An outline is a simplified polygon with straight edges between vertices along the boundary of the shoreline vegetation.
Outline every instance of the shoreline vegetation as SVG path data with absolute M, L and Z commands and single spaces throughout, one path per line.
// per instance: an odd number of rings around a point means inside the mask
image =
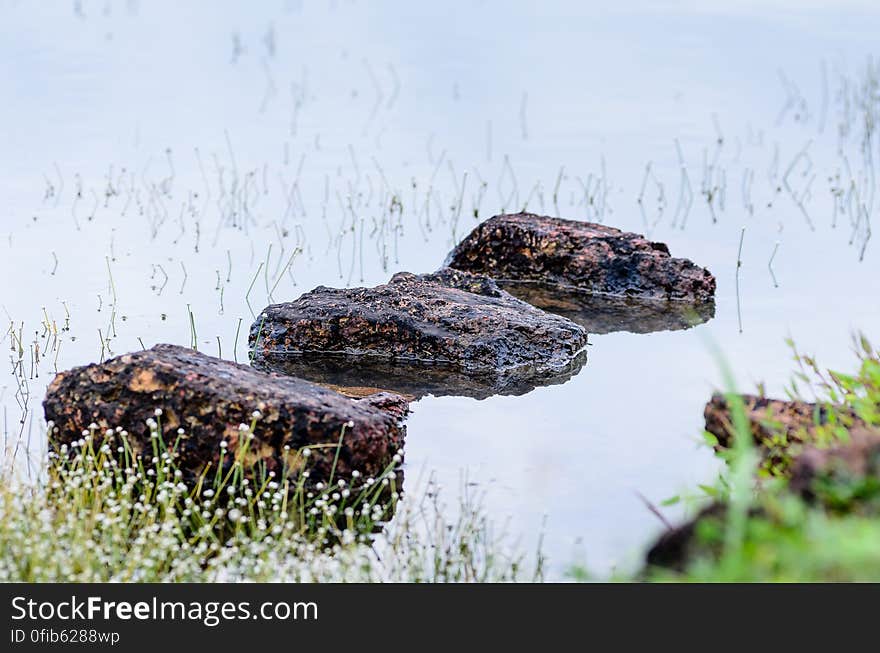
M 249 465 L 248 450 L 261 415 L 255 411 L 249 424 L 242 424 L 235 448 L 221 441 L 218 465 L 208 465 L 194 482 L 184 483 L 175 443 L 163 441 L 160 411 L 148 421 L 153 449 L 136 455 L 122 426 L 102 431 L 95 424 L 68 445 L 57 445 L 48 453 L 44 472 L 35 480 L 24 480 L 8 469 L 0 477 L 0 578 L 4 581 L 118 581 L 478 582 L 545 581 L 545 561 L 541 551 L 524 555 L 517 542 L 493 523 L 468 483 L 463 483 L 456 519 L 448 519 L 441 490 L 433 480 L 404 495 L 400 486 L 402 450 L 382 473 L 371 478 L 358 474 L 310 484 L 307 466 L 314 447 L 304 447 L 289 457 L 302 472 L 294 476 Z M 727 464 L 714 486 L 701 488 L 702 499 L 674 497 L 665 504 L 688 500 L 702 504 L 692 521 L 666 531 L 648 553 L 648 564 L 634 576 L 612 578 L 621 581 L 863 581 L 880 579 L 880 520 L 880 352 L 862 335 L 854 337 L 859 369 L 850 374 L 823 370 L 815 360 L 793 349 L 797 368 L 789 388 L 789 400 L 800 401 L 809 393 L 816 420 L 790 438 L 781 422 L 764 421 L 761 439 L 756 440 L 753 418 L 724 368 L 732 438 L 728 447 L 719 447 L 718 438 L 706 431 L 706 445 L 714 447 Z M 587 568 L 575 565 L 566 571 L 569 580 L 592 580 Z
M 831 582 L 880 580 L 880 522 L 877 518 L 880 507 L 880 354 L 862 333 L 853 339 L 859 369 L 849 374 L 822 369 L 812 357 L 800 353 L 789 340 L 797 367 L 787 391 L 792 402 L 813 407 L 812 419 L 795 428 L 775 418 L 771 408 L 763 415 L 748 412 L 744 398 L 735 391 L 730 371 L 724 370 L 728 389 L 723 395 L 729 409 L 732 442 L 718 453 L 727 463 L 715 486 L 703 490 L 711 500 L 690 522 L 667 531 L 648 552 L 644 578 L 655 581 L 718 582 Z M 706 442 L 718 450 L 718 437 L 706 431 Z M 804 393 L 811 393 L 810 404 L 804 404 Z
M 135 454 L 125 429 L 87 429 L 70 446 L 63 444 L 49 452 L 44 477 L 38 482 L 23 484 L 8 471 L 0 477 L 0 580 L 7 582 L 450 582 L 529 580 L 542 578 L 540 565 L 527 574 L 520 557 L 506 553 L 504 533 L 496 534 L 475 496 L 463 494 L 456 521 L 443 518 L 441 492 L 431 478 L 416 502 L 402 496 L 398 482 L 402 452 L 395 454 L 390 465 L 375 478 L 353 471 L 352 478 L 310 483 L 308 469 L 315 447 L 304 447 L 289 457 L 302 471 L 292 484 L 285 469 L 278 475 L 247 463 L 259 412 L 240 428 L 242 436 L 235 450 L 222 440 L 218 459 L 227 463 L 205 468 L 194 484 L 184 484 L 174 445 L 164 443 L 161 433 L 162 411 L 149 421 L 153 451 Z

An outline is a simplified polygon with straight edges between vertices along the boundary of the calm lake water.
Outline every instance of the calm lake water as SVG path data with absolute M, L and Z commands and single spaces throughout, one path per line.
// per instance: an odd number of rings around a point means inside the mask
M 0 0 L 0 199 L 0 309 L 13 330 L 1 339 L 11 361 L 0 372 L 4 445 L 13 450 L 18 439 L 35 460 L 45 445 L 40 403 L 53 372 L 160 342 L 191 343 L 191 310 L 200 350 L 246 361 L 246 333 L 256 311 L 321 285 L 368 285 L 384 282 L 396 271 L 430 272 L 477 222 L 506 208 L 594 220 L 649 235 L 716 274 L 718 289 L 715 319 L 690 330 L 592 335 L 587 365 L 571 381 L 516 397 L 425 397 L 412 406 L 406 448 L 407 484 L 433 472 L 445 487 L 451 511 L 463 480 L 479 485 L 490 513 L 530 549 L 542 532 L 552 575 L 559 577 L 571 562 L 584 562 L 598 575 L 631 568 L 662 526 L 638 495 L 656 503 L 714 479 L 719 464 L 700 442 L 703 405 L 721 379 L 711 347 L 723 350 L 744 391 L 763 381 L 771 393 L 782 393 L 793 364 L 786 337 L 833 369 L 853 366 L 849 335 L 856 329 L 880 339 L 877 253 L 873 161 L 880 152 L 871 125 L 879 104 L 872 54 L 880 22 L 874 3 L 797 1 L 642 3 L 536 2 L 408 3 L 328 2 L 203 3 L 94 1 L 33 3 Z M 662 508 L 670 521 L 682 517 L 684 506 Z M 737 258 L 742 243 L 737 309 Z

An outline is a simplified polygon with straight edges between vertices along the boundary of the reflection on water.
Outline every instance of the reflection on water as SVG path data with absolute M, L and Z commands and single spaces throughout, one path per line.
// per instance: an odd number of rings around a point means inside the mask
M 511 294 L 539 308 L 567 318 L 582 326 L 591 334 L 605 334 L 622 331 L 638 334 L 643 334 L 659 331 L 670 331 L 687 329 L 712 319 L 715 314 L 715 302 L 696 304 L 673 301 L 656 301 L 591 294 L 555 285 L 525 282 L 499 281 L 500 285 Z
M 429 395 L 437 397 L 456 396 L 483 399 L 496 395 L 515 396 L 523 395 L 538 387 L 563 384 L 579 373 L 587 361 L 587 351 L 583 350 L 562 369 L 551 372 L 539 371 L 526 367 L 493 372 L 469 370 L 441 363 L 396 362 L 369 356 L 352 356 L 325 354 L 260 354 L 251 364 L 260 369 L 299 377 L 338 389 L 344 393 L 357 395 L 382 390 L 397 392 L 415 401 Z

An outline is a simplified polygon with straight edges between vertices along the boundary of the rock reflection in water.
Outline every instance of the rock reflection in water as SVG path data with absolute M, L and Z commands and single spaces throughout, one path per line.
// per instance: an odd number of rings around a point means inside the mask
M 598 335 L 621 331 L 642 334 L 660 331 L 685 330 L 714 318 L 715 302 L 693 303 L 678 301 L 651 300 L 591 294 L 560 286 L 531 282 L 499 281 L 497 283 L 514 296 L 539 308 L 567 318 L 584 327 L 589 333 Z
M 252 364 L 259 369 L 295 376 L 330 387 L 350 396 L 365 396 L 380 389 L 402 394 L 411 400 L 416 400 L 428 395 L 439 396 L 461 396 L 483 399 L 496 395 L 523 395 L 539 387 L 565 383 L 580 372 L 587 360 L 587 353 L 584 349 L 564 367 L 550 372 L 521 367 L 510 370 L 493 372 L 466 370 L 447 364 L 387 360 L 376 357 L 317 354 L 263 353 L 253 359 Z

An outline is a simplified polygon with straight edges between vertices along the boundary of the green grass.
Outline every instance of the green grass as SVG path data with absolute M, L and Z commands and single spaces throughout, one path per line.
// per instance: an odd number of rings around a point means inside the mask
M 867 425 L 880 428 L 880 355 L 863 334 L 853 338 L 853 347 L 859 366 L 852 374 L 822 369 L 814 357 L 800 353 L 792 341 L 788 340 L 797 367 L 786 390 L 790 399 L 812 402 L 817 405 L 817 423 L 810 432 L 803 428 L 793 439 L 780 429 L 772 433 L 760 443 L 766 451 L 759 470 L 761 477 L 788 477 L 793 461 L 806 444 L 825 448 L 848 440 L 849 432 L 855 423 L 862 422 Z M 767 425 L 772 429 L 773 423 L 768 420 Z M 824 419 L 818 420 L 820 411 Z
M 761 514 L 750 516 L 746 521 L 742 539 L 735 549 L 725 551 L 723 544 L 728 526 L 724 519 L 709 519 L 700 524 L 698 548 L 683 574 L 655 568 L 649 577 L 652 581 L 698 582 L 880 582 L 880 519 L 850 515 L 835 515 L 808 505 L 796 497 L 781 493 L 762 495 L 755 503 Z

